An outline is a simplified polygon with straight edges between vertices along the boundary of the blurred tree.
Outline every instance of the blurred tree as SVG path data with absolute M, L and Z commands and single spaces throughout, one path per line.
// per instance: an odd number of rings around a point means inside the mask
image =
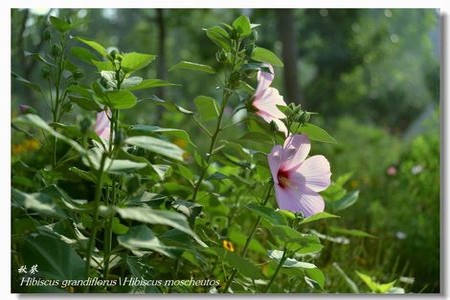
M 285 97 L 290 102 L 300 103 L 301 97 L 301 93 L 299 85 L 298 66 L 298 59 L 297 34 L 295 23 L 294 10 L 290 9 L 278 9 L 276 11 L 278 31 L 282 45 L 282 59 L 284 63 L 283 73 L 284 79 L 284 89 L 286 93 Z

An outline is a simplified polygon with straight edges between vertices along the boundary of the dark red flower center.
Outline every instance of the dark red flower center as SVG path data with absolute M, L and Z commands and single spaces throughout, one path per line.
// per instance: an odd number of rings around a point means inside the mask
M 281 169 L 279 169 L 277 175 L 278 182 L 281 188 L 286 188 L 290 186 L 289 173 L 288 171 Z

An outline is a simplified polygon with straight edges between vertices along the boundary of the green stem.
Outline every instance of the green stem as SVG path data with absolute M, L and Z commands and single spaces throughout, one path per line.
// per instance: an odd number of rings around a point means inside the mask
M 85 269 L 86 274 L 86 278 L 89 277 L 91 260 L 93 251 L 94 250 L 97 231 L 99 212 L 100 200 L 102 192 L 104 173 L 103 169 L 105 164 L 107 156 L 105 152 L 102 156 L 100 164 L 100 168 L 98 171 L 98 179 L 95 192 L 94 205 L 94 211 L 92 227 L 92 233 L 88 245 L 86 262 Z
M 288 252 L 285 247 L 283 250 L 283 254 L 281 259 L 280 260 L 276 270 L 275 271 L 271 278 L 271 279 L 265 289 L 264 293 L 266 293 L 268 292 L 271 285 L 275 279 L 279 271 L 283 265 L 287 258 L 287 252 Z
M 226 106 L 231 95 L 227 90 L 225 87 L 223 94 L 223 99 L 218 119 L 215 130 L 211 138 L 211 142 L 209 147 L 208 154 L 206 160 L 206 164 L 203 168 L 200 176 L 196 184 L 195 185 L 193 194 L 192 198 L 192 202 L 195 202 L 197 197 L 198 192 L 200 188 L 201 184 L 205 177 L 207 173 L 207 171 L 211 162 L 211 159 L 213 155 L 213 151 L 215 146 L 218 135 L 221 129 L 221 124 Z
M 104 239 L 104 247 L 105 245 L 104 254 L 104 262 L 103 273 L 104 279 L 107 279 L 109 275 L 109 269 L 110 261 L 112 246 L 112 230 L 113 218 L 109 217 L 107 221 L 106 229 Z M 114 142 L 114 138 L 118 133 L 118 124 L 119 112 L 116 108 L 111 111 L 110 139 L 109 140 L 109 156 L 113 159 L 115 150 L 113 146 Z M 111 195 L 108 191 L 108 199 L 113 200 L 107 204 L 114 206 L 116 203 L 116 198 L 117 192 L 116 187 L 117 183 L 115 175 L 112 178 L 112 184 Z
M 258 217 L 247 239 L 242 252 L 242 256 L 244 259 L 246 255 L 251 241 L 252 241 L 254 234 L 260 223 L 262 218 L 263 217 L 259 216 Z M 237 270 L 235 267 L 226 283 L 224 288 L 221 293 L 225 293 L 229 288 L 233 280 L 237 274 Z M 265 206 L 270 198 L 271 190 L 271 183 L 269 183 L 268 187 L 270 188 L 269 189 L 263 202 L 262 201 L 262 206 Z

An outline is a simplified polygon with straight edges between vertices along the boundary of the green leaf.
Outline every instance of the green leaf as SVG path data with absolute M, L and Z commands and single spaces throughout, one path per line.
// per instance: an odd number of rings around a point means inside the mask
M 328 229 L 332 232 L 338 234 L 350 235 L 351 236 L 360 237 L 377 238 L 373 235 L 368 233 L 361 230 L 353 229 L 348 229 L 337 227 L 332 226 Z
M 320 241 L 318 237 L 312 234 L 303 234 L 287 226 L 277 225 L 272 227 L 271 233 L 279 242 L 280 245 L 287 243 L 287 249 L 294 251 L 301 254 L 306 254 L 319 252 L 323 247 L 320 243 Z
M 171 248 L 164 245 L 145 224 L 137 226 L 131 227 L 127 233 L 123 235 L 119 235 L 117 238 L 120 245 L 130 250 L 138 256 L 140 256 L 145 253 L 135 250 L 149 250 L 154 251 L 166 256 L 170 257 L 174 257 L 172 253 L 170 252 Z
M 106 57 L 108 53 L 107 52 L 107 51 L 103 46 L 96 42 L 91 40 L 86 39 L 79 37 L 76 38 L 76 39 L 81 42 L 89 46 L 99 53 L 101 56 Z
M 314 268 L 312 269 L 308 269 L 304 270 L 306 274 L 306 277 L 312 280 L 317 284 L 319 285 L 321 289 L 323 289 L 325 284 L 325 276 L 322 271 L 318 268 Z M 306 281 L 306 278 L 305 279 Z
M 217 26 L 215 26 L 208 29 L 206 29 L 206 34 L 208 38 L 221 48 L 227 51 L 231 50 L 230 43 L 230 38 L 228 32 L 221 27 Z
M 117 109 L 127 109 L 131 108 L 135 106 L 137 102 L 137 100 L 133 93 L 129 91 L 125 90 L 116 90 L 112 91 L 108 91 L 104 92 L 104 96 L 103 97 L 99 97 L 99 101 L 103 104 L 109 107 Z
M 194 100 L 199 116 L 199 118 L 202 122 L 206 122 L 212 120 L 217 119 L 219 115 L 219 109 L 218 109 L 216 100 L 210 97 L 204 96 L 199 96 L 194 99 Z
M 45 194 L 41 193 L 35 193 L 29 194 L 25 193 L 13 188 L 11 192 L 12 202 L 14 206 L 17 206 L 32 210 L 44 215 L 55 217 L 63 219 L 67 217 L 66 213 L 59 207 L 56 204 L 51 197 Z
M 344 210 L 345 209 L 355 204 L 359 197 L 359 190 L 357 190 L 346 194 L 345 196 L 340 199 L 336 201 L 331 201 L 327 202 L 327 205 L 332 209 L 336 211 Z
M 252 31 L 249 18 L 248 17 L 243 15 L 234 20 L 232 24 L 233 27 L 238 33 L 241 37 L 245 37 L 251 34 Z
M 128 134 L 130 135 L 134 135 L 151 134 L 159 133 L 181 139 L 194 146 L 195 146 L 188 134 L 185 130 L 178 129 L 174 128 L 162 128 L 158 126 L 147 125 L 143 125 L 139 124 L 137 125 L 132 125 L 129 130 Z
M 206 246 L 197 236 L 192 230 L 189 225 L 187 219 L 184 215 L 179 213 L 161 210 L 155 210 L 148 207 L 139 207 L 119 208 L 115 208 L 119 215 L 123 218 L 137 221 L 150 224 L 155 224 L 166 225 L 172 227 L 192 236 L 201 246 Z
M 206 72 L 204 73 L 214 74 L 216 73 L 214 69 L 211 66 L 187 61 L 180 61 L 180 62 L 173 66 L 169 71 L 172 71 L 178 69 L 182 69 L 195 71 Z
M 252 279 L 255 279 L 264 278 L 264 276 L 259 268 L 254 265 L 248 260 L 232 252 L 227 252 L 224 258 L 225 261 L 232 267 L 236 268 L 243 276 L 248 277 Z
M 91 60 L 91 63 L 95 66 L 96 66 L 99 71 L 114 71 L 114 66 L 110 63 L 112 62 L 107 61 L 103 61 Z
M 347 284 L 353 293 L 359 294 L 359 290 L 356 284 L 342 269 L 338 264 L 339 263 L 334 262 L 333 265 L 333 266 L 344 279 Z
M 147 136 L 136 136 L 127 138 L 125 142 L 131 145 L 137 146 L 147 150 L 176 160 L 183 161 L 183 157 L 184 151 L 176 145 L 166 141 L 159 139 Z
M 229 240 L 234 244 L 236 249 L 239 247 L 243 248 L 245 245 L 248 236 L 239 229 L 238 230 L 235 227 L 231 228 L 228 234 Z M 249 244 L 248 249 L 253 252 L 256 252 L 260 254 L 266 254 L 266 250 L 265 249 L 257 239 L 252 239 Z
M 333 218 L 340 218 L 340 216 L 335 215 L 325 212 L 320 212 L 304 219 L 299 223 L 301 224 L 305 224 L 317 221 L 322 219 Z
M 135 89 L 132 89 L 137 86 L 141 83 L 143 82 L 143 80 L 142 78 L 137 76 L 132 76 L 134 77 L 129 77 L 124 79 L 122 82 L 121 87 L 122 89 L 126 89 L 131 91 Z
M 310 263 L 304 262 L 299 261 L 293 258 L 286 258 L 282 266 L 282 267 L 289 268 L 293 268 L 310 269 L 317 268 L 314 264 Z M 268 250 L 267 254 L 269 258 L 277 262 L 278 264 L 281 260 L 283 255 L 283 251 L 277 250 Z
M 160 105 L 172 112 L 180 112 L 187 115 L 191 115 L 195 114 L 195 112 L 188 110 L 170 101 L 164 100 L 159 98 L 155 96 L 154 96 L 149 99 L 153 100 L 158 105 Z
M 81 257 L 76 252 L 73 247 L 58 239 L 44 235 L 29 235 L 26 239 L 23 248 L 20 252 L 25 264 L 30 267 L 34 265 L 38 266 L 39 277 L 55 280 L 69 280 L 84 279 L 84 269 L 85 263 Z
M 318 126 L 315 125 L 310 123 L 306 123 L 298 129 L 298 133 L 306 134 L 311 140 L 327 143 L 337 143 L 335 139 L 331 136 L 323 129 Z
M 147 165 L 146 163 L 130 161 L 130 160 L 115 159 L 107 161 L 109 162 L 106 164 L 110 166 L 109 167 L 107 171 L 110 173 L 122 173 L 124 172 L 129 173 L 142 168 L 146 167 Z
M 30 88 L 42 94 L 42 90 L 39 85 L 33 83 L 29 81 L 17 74 L 13 72 L 11 72 L 12 78 L 23 84 L 29 88 Z
M 246 132 L 244 135 L 239 138 L 239 140 L 248 141 L 252 141 L 264 144 L 271 144 L 272 146 L 272 138 L 268 135 L 264 133 L 260 132 L 250 131 L 251 132 Z
M 159 87 L 172 86 L 178 86 L 178 84 L 171 83 L 160 79 L 146 79 L 135 85 L 129 86 L 130 87 L 124 86 L 122 83 L 122 87 L 130 91 L 155 88 Z
M 50 16 L 49 20 L 53 27 L 55 27 L 58 31 L 62 32 L 66 32 L 70 30 L 72 27 L 70 24 L 63 20 L 59 18 L 52 16 Z
M 73 147 L 77 151 L 82 154 L 86 152 L 84 148 L 80 145 L 74 141 L 57 132 L 53 129 L 43 120 L 39 116 L 32 114 L 26 114 L 28 115 L 23 115 L 16 118 L 13 121 L 14 124 L 22 124 L 32 126 L 32 127 L 41 129 L 55 137 L 63 141 Z
M 281 214 L 280 214 L 272 208 L 267 207 L 251 203 L 245 207 L 249 209 L 266 220 L 270 223 L 274 225 L 287 225 L 287 223 L 285 217 Z
M 129 53 L 124 54 L 121 63 L 122 68 L 123 68 L 126 73 L 131 73 L 136 71 L 145 67 L 153 61 L 156 57 L 155 55 L 145 54 L 133 52 Z
M 125 225 L 121 224 L 119 218 L 115 217 L 112 220 L 112 230 L 114 233 L 119 235 L 127 233 L 129 229 L 129 227 Z
M 363 273 L 356 271 L 355 271 L 360 278 L 369 288 L 372 292 L 377 293 L 386 293 L 393 288 L 396 282 L 396 280 L 393 281 L 388 283 L 382 284 L 375 281 L 369 276 Z
M 262 62 L 268 63 L 274 66 L 283 67 L 283 63 L 274 53 L 267 49 L 260 47 L 255 47 L 252 53 L 252 59 L 257 61 Z
M 89 98 L 72 95 L 69 94 L 69 98 L 72 102 L 76 104 L 82 108 L 86 110 L 93 111 L 100 111 L 101 109 L 100 105 L 93 99 Z
M 71 55 L 72 55 L 87 63 L 92 64 L 92 60 L 97 60 L 97 58 L 92 52 L 85 48 L 81 47 L 72 47 L 70 50 Z

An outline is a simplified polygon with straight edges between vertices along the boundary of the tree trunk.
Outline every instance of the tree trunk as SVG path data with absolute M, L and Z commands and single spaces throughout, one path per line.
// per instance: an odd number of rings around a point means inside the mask
M 285 99 L 287 103 L 291 102 L 300 103 L 302 99 L 299 84 L 299 77 L 297 67 L 297 56 L 298 52 L 296 32 L 295 24 L 294 11 L 291 9 L 276 9 L 277 23 L 277 27 L 280 39 L 282 43 L 282 59 L 284 63 L 283 73 L 284 77 L 284 85 Z

